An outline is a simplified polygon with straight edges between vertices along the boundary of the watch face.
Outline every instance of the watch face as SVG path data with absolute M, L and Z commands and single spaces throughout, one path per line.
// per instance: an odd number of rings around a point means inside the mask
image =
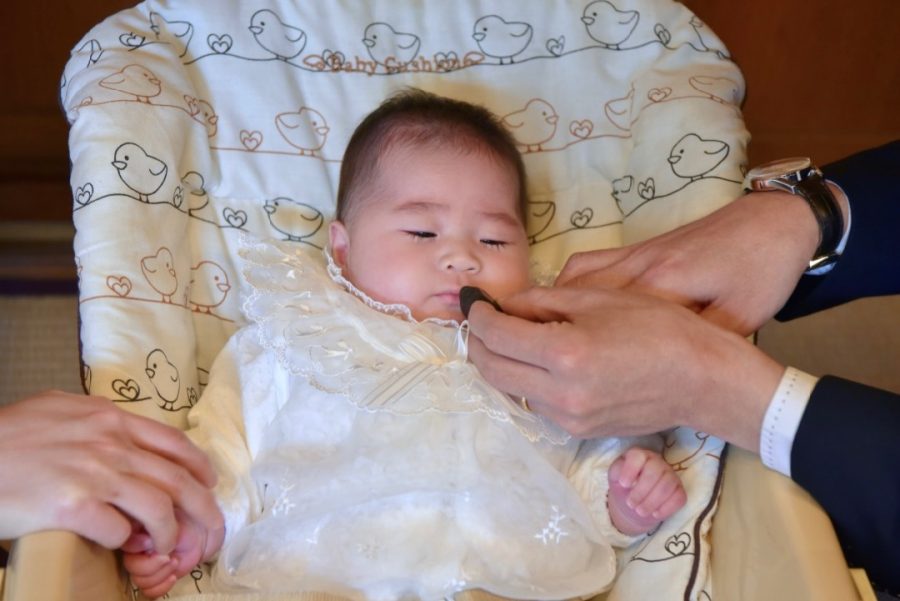
M 767 180 L 775 178 L 807 168 L 811 166 L 811 159 L 804 157 L 795 157 L 793 158 L 781 159 L 755 167 L 747 175 L 748 180 Z

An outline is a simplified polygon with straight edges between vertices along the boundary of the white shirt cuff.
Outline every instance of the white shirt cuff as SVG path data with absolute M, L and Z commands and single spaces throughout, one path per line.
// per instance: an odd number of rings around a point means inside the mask
M 789 477 L 791 476 L 790 462 L 792 445 L 803 414 L 814 387 L 818 381 L 816 377 L 788 366 L 770 402 L 764 417 L 760 437 L 760 456 L 764 465 Z

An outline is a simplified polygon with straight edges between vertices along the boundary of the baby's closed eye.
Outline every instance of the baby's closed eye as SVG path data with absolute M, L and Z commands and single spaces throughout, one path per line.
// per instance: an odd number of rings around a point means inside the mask
M 435 232 L 420 230 L 404 230 L 405 233 L 416 239 L 420 239 L 435 238 L 436 234 Z

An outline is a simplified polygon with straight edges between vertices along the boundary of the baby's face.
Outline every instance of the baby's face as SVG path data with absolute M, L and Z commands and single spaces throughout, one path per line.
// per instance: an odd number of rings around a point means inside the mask
M 475 152 L 467 154 L 420 148 L 397 148 L 383 158 L 376 180 L 366 192 L 373 196 L 364 200 L 348 226 L 335 221 L 331 228 L 332 254 L 349 280 L 374 299 L 387 303 L 404 303 L 418 320 L 431 317 L 462 320 L 458 293 L 462 286 L 477 286 L 498 298 L 528 287 L 528 247 L 525 227 L 517 212 L 517 183 L 512 169 L 483 153 Z

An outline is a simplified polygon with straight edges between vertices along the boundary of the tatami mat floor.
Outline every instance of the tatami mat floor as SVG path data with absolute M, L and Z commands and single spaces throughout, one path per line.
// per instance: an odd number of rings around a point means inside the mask
M 54 296 L 0 296 L 0 404 L 24 397 L 39 391 L 54 388 L 74 392 L 81 392 L 80 371 L 78 356 L 77 303 L 75 295 Z

